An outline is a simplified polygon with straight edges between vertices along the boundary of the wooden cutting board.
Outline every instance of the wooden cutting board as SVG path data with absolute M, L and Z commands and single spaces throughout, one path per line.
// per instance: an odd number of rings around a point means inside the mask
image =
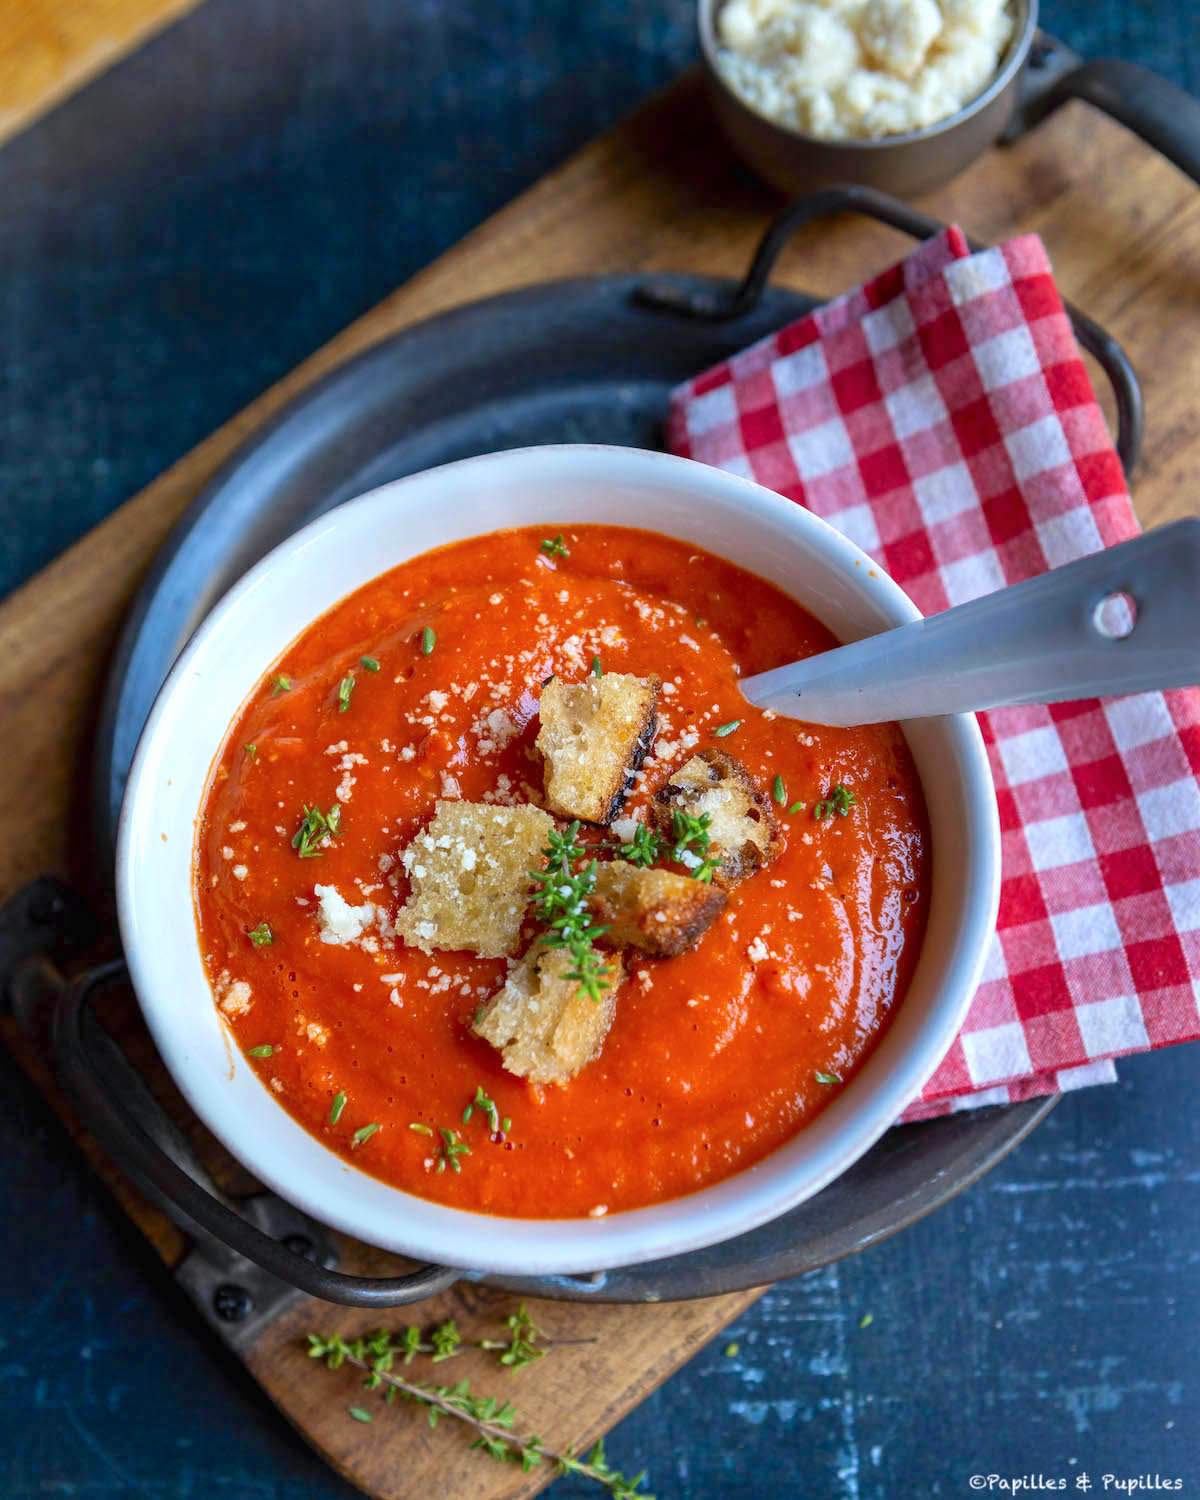
M 326 346 L 0 607 L 0 708 L 6 733 L 0 785 L 6 812 L 6 837 L 0 850 L 0 899 L 41 871 L 57 871 L 101 899 L 79 830 L 87 824 L 85 777 L 94 705 L 116 630 L 132 592 L 183 508 L 242 440 L 316 377 L 383 336 L 457 303 L 555 276 L 645 268 L 739 274 L 776 201 L 749 181 L 714 134 L 697 79 L 690 76 L 530 190 Z M 1147 443 L 1136 487 L 1139 512 L 1147 525 L 1195 511 L 1200 454 L 1200 196 L 1190 182 L 1114 124 L 1074 104 L 1009 152 L 994 152 L 924 206 L 987 242 L 1027 229 L 1043 234 L 1063 292 L 1124 342 L 1145 382 L 1148 414 Z M 297 1427 L 349 1480 L 388 1500 L 531 1496 L 553 1476 L 493 1465 L 443 1423 L 434 1433 L 411 1407 L 380 1408 L 370 1427 L 349 1419 L 346 1408 L 360 1398 L 353 1373 L 324 1374 L 305 1358 L 299 1336 L 311 1327 L 351 1334 L 382 1320 L 309 1302 L 269 1329 L 244 1357 L 249 1368 Z M 527 1426 L 549 1442 L 590 1443 L 753 1300 L 752 1292 L 691 1304 L 607 1308 L 550 1302 L 533 1304 L 533 1317 L 564 1346 L 517 1376 L 499 1373 L 483 1356 L 466 1356 L 436 1373 L 514 1399 Z M 905 241 L 877 225 L 846 218 L 802 231 L 780 265 L 778 279 L 817 294 L 837 294 L 905 253 Z M 3 1035 L 162 1258 L 173 1266 L 185 1248 L 177 1231 L 126 1184 L 79 1127 L 36 1054 L 10 1024 Z M 188 1118 L 166 1080 L 131 1006 L 114 1016 L 114 1027 L 220 1181 L 237 1181 L 237 1170 Z M 383 1321 L 431 1323 L 454 1314 L 467 1337 L 491 1334 L 516 1301 L 474 1288 L 457 1290 Z M 348 1245 L 346 1267 L 380 1269 L 377 1256 Z

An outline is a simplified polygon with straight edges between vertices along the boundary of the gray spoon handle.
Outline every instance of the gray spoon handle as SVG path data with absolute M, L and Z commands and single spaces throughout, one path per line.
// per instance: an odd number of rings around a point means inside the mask
M 931 617 L 747 679 L 741 687 L 749 702 L 807 722 L 844 726 L 972 711 L 1008 705 L 1055 702 L 1171 688 L 1200 683 L 1200 518 L 1189 518 Z M 1132 629 L 1118 602 L 1120 595 L 1132 601 Z M 1128 633 L 1112 634 L 1113 619 Z

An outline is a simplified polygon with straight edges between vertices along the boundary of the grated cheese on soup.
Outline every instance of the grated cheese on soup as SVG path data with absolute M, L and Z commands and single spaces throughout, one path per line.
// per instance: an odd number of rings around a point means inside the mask
M 987 86 L 1012 35 L 1013 22 L 1005 0 L 727 0 L 717 15 L 718 66 L 726 82 L 754 108 L 783 125 L 823 139 L 877 138 L 922 129 L 958 111 Z

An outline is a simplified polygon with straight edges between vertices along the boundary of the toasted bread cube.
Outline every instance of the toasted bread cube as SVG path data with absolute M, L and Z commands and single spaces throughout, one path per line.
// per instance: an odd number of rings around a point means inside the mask
M 604 947 L 632 948 L 653 957 L 674 957 L 695 946 L 727 903 L 727 893 L 711 884 L 666 870 L 636 867 L 620 859 L 599 867 L 588 907 L 594 923 L 608 926 L 608 931 L 595 940 Z
M 708 748 L 690 759 L 655 795 L 651 813 L 653 821 L 668 839 L 672 837 L 674 811 L 678 809 L 695 817 L 709 816 L 709 858 L 720 863 L 713 880 L 728 889 L 774 859 L 782 848 L 782 835 L 767 796 L 753 783 L 743 765 L 724 751 Z
M 656 730 L 656 706 L 662 679 L 614 673 L 566 686 L 554 677 L 544 687 L 540 702 L 541 727 L 535 744 L 545 758 L 545 784 L 547 807 L 562 816 L 605 825 L 616 815 L 651 744 Z
M 432 822 L 400 856 L 411 883 L 411 894 L 396 919 L 396 931 L 404 941 L 429 953 L 439 949 L 472 951 L 483 957 L 512 956 L 518 951 L 520 930 L 532 888 L 529 871 L 543 865 L 542 850 L 555 823 L 543 810 L 527 805 L 509 807 L 454 801 L 438 801 Z
M 536 943 L 510 973 L 502 989 L 487 1002 L 473 1024 L 474 1032 L 500 1050 L 505 1069 L 536 1084 L 565 1083 L 600 1052 L 612 1022 L 617 989 L 625 976 L 620 955 L 607 958 L 608 984 L 597 1003 L 582 989 L 578 981 L 566 977 L 574 962 L 568 950 Z

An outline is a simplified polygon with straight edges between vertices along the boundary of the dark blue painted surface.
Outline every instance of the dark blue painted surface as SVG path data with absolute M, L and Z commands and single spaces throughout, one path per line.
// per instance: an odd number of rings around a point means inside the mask
M 676 71 L 691 56 L 690 7 L 681 0 L 586 7 L 555 0 L 486 5 L 480 0 L 210 0 L 192 16 L 0 152 L 0 590 L 13 587 L 357 314 Z M 1122 1064 L 1120 1085 L 1070 1097 L 1007 1163 L 941 1213 L 851 1262 L 778 1288 L 615 1431 L 609 1452 L 625 1468 L 648 1464 L 659 1495 L 778 1497 L 968 1496 L 971 1474 L 1078 1476 L 1161 1474 L 1200 1494 L 1200 1310 L 1200 1126 L 1194 1104 L 1198 1052 L 1185 1048 Z M 0 1492 L 5 1496 L 335 1498 L 353 1493 L 327 1472 L 196 1326 L 148 1251 L 110 1208 L 22 1075 L 1 1055 L 0 1188 Z M 1044 5 L 1044 23 L 1085 53 L 1129 56 L 1200 92 L 1200 17 L 1193 3 L 1062 0 Z M 556 1496 L 593 1494 L 591 1486 L 561 1480 Z

